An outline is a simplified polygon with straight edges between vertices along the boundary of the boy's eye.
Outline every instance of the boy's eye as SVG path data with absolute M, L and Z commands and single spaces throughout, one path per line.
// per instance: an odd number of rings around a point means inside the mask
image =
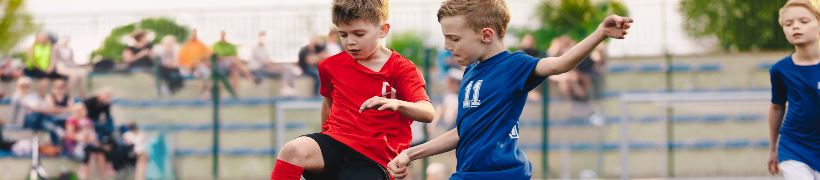
M 360 37 L 365 35 L 365 33 L 358 33 L 355 35 Z

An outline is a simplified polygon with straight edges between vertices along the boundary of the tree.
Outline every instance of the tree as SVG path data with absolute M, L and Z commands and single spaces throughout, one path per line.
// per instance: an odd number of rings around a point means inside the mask
M 524 30 L 519 32 L 519 36 L 525 33 L 532 33 L 536 40 L 536 47 L 539 49 L 546 49 L 553 38 L 566 34 L 576 40 L 581 40 L 595 30 L 605 17 L 614 14 L 624 16 L 629 15 L 625 5 L 617 0 L 600 1 L 594 4 L 589 0 L 562 0 L 557 4 L 553 1 L 544 1 L 539 5 L 536 13 L 541 22 L 541 27 L 533 31 Z
M 725 50 L 729 50 L 733 49 L 741 51 L 745 51 L 757 49 L 785 49 L 791 47 L 783 36 L 784 34 L 778 22 L 779 12 L 779 8 L 788 0 L 682 0 L 680 6 L 680 12 L 685 16 L 684 27 L 687 33 L 695 37 L 717 37 L 721 46 Z
M 190 32 L 188 28 L 177 24 L 172 20 L 165 18 L 150 18 L 148 19 L 144 19 L 139 22 L 119 27 L 113 29 L 110 34 L 103 42 L 100 48 L 99 48 L 93 52 L 91 57 L 101 56 L 105 59 L 110 59 L 119 62 L 122 60 L 122 51 L 128 46 L 120 41 L 122 38 L 129 35 L 138 28 L 149 31 L 154 32 L 156 35 L 152 41 L 155 45 L 160 42 L 162 37 L 168 35 L 172 35 L 176 37 L 178 42 L 182 42 L 186 40 Z
M 3 15 L 0 19 L 0 55 L 8 55 L 11 51 L 13 47 L 17 45 L 19 41 L 36 31 L 38 28 L 34 23 L 31 15 L 23 9 L 24 5 L 24 0 L 0 0 L 0 8 L 4 9 Z
M 389 38 L 388 47 L 398 52 L 418 66 L 424 66 L 420 63 L 422 63 L 424 56 L 424 52 L 425 48 L 422 37 L 419 33 L 412 31 L 397 33 L 393 35 Z

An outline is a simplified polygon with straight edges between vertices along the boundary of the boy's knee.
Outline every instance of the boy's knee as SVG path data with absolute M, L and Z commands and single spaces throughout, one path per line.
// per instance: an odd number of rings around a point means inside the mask
M 295 164 L 300 164 L 304 161 L 308 159 L 310 155 L 307 149 L 309 145 L 308 139 L 302 139 L 308 137 L 302 137 L 295 139 L 284 144 L 277 157 L 277 159 L 283 160 Z

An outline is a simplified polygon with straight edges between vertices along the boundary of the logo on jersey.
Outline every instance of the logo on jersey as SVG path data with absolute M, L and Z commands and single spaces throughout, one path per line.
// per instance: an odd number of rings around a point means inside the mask
M 518 139 L 519 137 L 519 132 L 516 124 L 512 129 L 509 135 L 511 139 Z
M 820 82 L 818 82 L 817 85 L 818 90 L 820 90 Z
M 381 97 L 387 98 L 390 99 L 395 99 L 396 97 L 396 89 L 391 86 L 388 82 L 383 82 L 383 85 L 381 89 Z
M 462 103 L 463 108 L 466 108 L 477 107 L 481 104 L 481 100 L 479 98 L 479 94 L 481 86 L 483 82 L 483 80 L 480 80 L 476 81 L 469 81 L 465 88 L 464 97 L 464 99 Z

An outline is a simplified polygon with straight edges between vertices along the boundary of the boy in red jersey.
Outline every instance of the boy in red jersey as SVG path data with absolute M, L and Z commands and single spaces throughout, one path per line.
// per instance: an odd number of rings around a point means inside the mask
M 338 28 L 339 36 L 345 51 L 330 57 L 320 62 L 319 67 L 321 86 L 320 93 L 324 98 L 322 110 L 322 132 L 303 136 L 286 143 L 279 152 L 271 179 L 280 179 L 295 180 L 303 176 L 307 179 L 390 179 L 385 167 L 388 162 L 400 152 L 408 147 L 411 139 L 410 125 L 412 121 L 430 122 L 434 116 L 433 107 L 425 90 L 425 85 L 420 72 L 412 62 L 386 47 L 380 40 L 386 36 L 391 26 L 386 21 L 388 14 L 388 0 L 334 0 L 331 10 L 333 22 Z

